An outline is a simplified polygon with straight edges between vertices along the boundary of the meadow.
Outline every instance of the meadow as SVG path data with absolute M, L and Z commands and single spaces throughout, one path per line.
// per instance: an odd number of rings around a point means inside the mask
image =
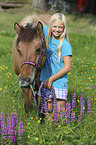
M 90 14 L 82 15 L 78 15 L 66 14 L 68 29 L 68 33 L 73 55 L 71 61 L 72 59 L 72 65 L 71 72 L 69 72 L 68 99 L 67 103 L 71 108 L 68 120 L 66 122 L 66 118 L 62 118 L 58 121 L 53 120 L 51 124 L 46 118 L 45 123 L 41 125 L 40 122 L 41 118 L 36 115 L 35 105 L 33 110 L 30 114 L 26 114 L 24 108 L 24 97 L 21 89 L 18 82 L 18 77 L 15 75 L 14 70 L 12 55 L 12 46 L 15 35 L 14 24 L 16 22 L 20 22 L 20 20 L 26 16 L 33 14 L 33 13 L 38 14 L 53 14 L 56 12 L 42 11 L 38 9 L 34 9 L 31 7 L 27 6 L 20 9 L 12 9 L 0 11 L 0 120 L 3 112 L 5 116 L 5 120 L 6 124 L 8 119 L 13 113 L 17 120 L 16 129 L 16 139 L 14 144 L 17 145 L 25 144 L 26 145 L 96 145 L 96 16 Z M 0 133 L 0 144 L 8 144 L 8 145 L 12 144 L 11 138 L 5 137 L 7 135 Z M 23 132 L 20 137 L 18 134 L 20 122 L 23 123 Z M 78 120 L 82 108 L 83 115 L 80 121 Z M 75 95 L 75 105 L 72 109 L 72 102 Z M 81 104 L 81 100 L 83 96 L 83 109 Z M 74 116 L 72 121 L 71 115 L 72 111 Z M 0 127 L 1 125 L 1 119 L 0 121 Z M 66 108 L 66 113 L 68 110 Z M 87 104 L 90 103 L 90 105 Z

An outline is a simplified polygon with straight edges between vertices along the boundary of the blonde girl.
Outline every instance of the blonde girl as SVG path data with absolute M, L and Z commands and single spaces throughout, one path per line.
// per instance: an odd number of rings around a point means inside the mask
M 72 50 L 69 40 L 67 32 L 67 27 L 66 18 L 64 14 L 60 13 L 55 13 L 51 18 L 49 24 L 49 26 L 47 26 L 41 21 L 43 25 L 43 30 L 45 38 L 47 49 L 47 54 L 46 58 L 45 63 L 41 71 L 40 81 L 42 82 L 40 87 L 39 90 L 38 95 L 41 96 L 40 90 L 42 86 L 42 84 L 44 84 L 46 95 L 47 96 L 49 96 L 48 106 L 49 110 L 51 106 L 51 99 L 50 90 L 51 86 L 53 86 L 55 91 L 57 105 L 58 107 L 58 111 L 59 113 L 61 107 L 63 112 L 65 111 L 65 101 L 67 100 L 68 86 L 68 73 L 71 69 L 71 62 Z

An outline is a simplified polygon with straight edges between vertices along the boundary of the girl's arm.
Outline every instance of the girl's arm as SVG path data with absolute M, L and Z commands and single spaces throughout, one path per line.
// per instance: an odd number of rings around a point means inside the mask
M 64 67 L 54 75 L 47 79 L 44 84 L 44 87 L 50 88 L 52 84 L 52 82 L 60 78 L 71 70 L 71 56 L 65 56 L 64 58 L 63 56 L 64 63 Z

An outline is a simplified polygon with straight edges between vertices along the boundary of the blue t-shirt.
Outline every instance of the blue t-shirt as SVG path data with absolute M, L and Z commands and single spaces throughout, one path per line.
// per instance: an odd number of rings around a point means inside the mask
M 56 53 L 58 45 L 59 45 L 59 40 L 57 40 L 52 37 L 51 36 L 51 40 L 48 46 L 47 54 L 46 58 L 45 63 L 41 71 L 40 80 L 41 81 L 43 82 L 51 76 L 55 75 L 58 71 L 64 67 L 64 63 L 63 58 L 64 56 L 68 56 L 68 55 L 72 56 L 72 50 L 71 46 L 67 40 L 66 41 L 66 37 L 64 40 L 61 47 L 61 54 L 62 52 L 61 60 L 59 61 Z M 65 74 L 65 75 L 58 79 L 53 82 L 52 85 L 54 88 L 67 89 L 68 83 L 68 73 Z M 43 28 L 44 28 L 43 32 L 44 30 L 45 42 L 46 40 L 48 30 L 48 28 L 45 24 Z

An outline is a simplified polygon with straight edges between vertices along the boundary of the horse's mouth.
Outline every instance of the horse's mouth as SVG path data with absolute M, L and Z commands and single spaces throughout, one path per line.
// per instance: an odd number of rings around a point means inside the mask
M 23 80 L 21 81 L 19 81 L 19 86 L 24 87 L 29 87 L 31 83 L 27 82 Z
M 29 87 L 30 85 L 34 85 L 35 81 L 34 80 L 36 79 L 29 77 L 25 78 L 25 79 L 20 77 L 20 74 L 18 77 L 19 82 L 19 86 L 24 87 Z

